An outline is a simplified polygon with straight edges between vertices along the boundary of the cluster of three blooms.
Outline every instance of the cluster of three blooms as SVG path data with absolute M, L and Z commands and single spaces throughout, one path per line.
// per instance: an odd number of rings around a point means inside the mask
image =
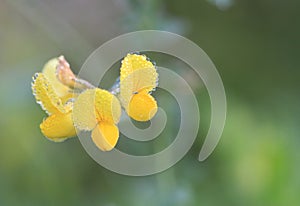
M 147 121 L 151 119 L 157 111 L 157 104 L 151 93 L 157 87 L 158 81 L 158 74 L 154 65 L 146 56 L 137 54 L 129 54 L 121 61 L 120 78 L 116 91 L 112 92 L 95 87 L 88 82 L 75 76 L 70 68 L 70 66 L 63 56 L 50 60 L 44 67 L 41 73 L 36 73 L 33 78 L 32 89 L 36 100 L 46 112 L 49 116 L 40 124 L 40 128 L 44 136 L 53 141 L 60 142 L 71 137 L 76 136 L 77 131 L 91 131 L 91 137 L 96 146 L 103 151 L 108 151 L 115 147 L 119 137 L 119 131 L 117 125 L 120 119 L 122 106 L 130 117 L 138 121 Z

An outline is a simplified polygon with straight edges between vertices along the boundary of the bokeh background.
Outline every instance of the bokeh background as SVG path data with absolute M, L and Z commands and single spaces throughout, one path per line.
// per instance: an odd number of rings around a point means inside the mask
M 299 88 L 299 60 L 300 38 L 299 16 L 300 0 L 192 0 L 188 1 L 176 0 L 154 0 L 150 1 L 134 0 L 70 0 L 60 1 L 46 0 L 40 1 L 34 0 L 20 1 L 0 0 L 0 151 L 0 205 L 106 205 L 110 206 L 125 205 L 274 205 L 300 205 L 300 198 L 299 107 L 300 103 Z M 183 35 L 196 43 L 208 54 L 215 64 L 223 80 L 227 95 L 228 111 L 226 126 L 220 142 L 213 154 L 204 162 L 198 162 L 197 158 L 209 124 L 210 107 L 208 95 L 199 78 L 197 78 L 177 60 L 169 57 L 150 53 L 149 57 L 159 65 L 163 64 L 172 68 L 186 79 L 194 90 L 200 103 L 201 119 L 200 131 L 196 142 L 184 158 L 170 169 L 159 174 L 145 177 L 129 177 L 110 172 L 93 161 L 84 150 L 77 138 L 58 144 L 49 141 L 43 137 L 39 130 L 39 124 L 46 115 L 36 103 L 32 95 L 30 86 L 32 74 L 41 70 L 47 59 L 64 54 L 76 73 L 91 52 L 106 41 L 123 33 L 143 29 L 156 29 L 174 32 Z M 176 132 L 178 106 L 166 92 L 158 90 L 156 94 L 160 105 L 168 105 L 168 114 L 173 115 L 166 130 L 160 137 L 162 141 L 147 145 L 131 144 L 127 149 L 143 154 L 164 148 Z M 105 78 L 108 82 L 113 83 L 117 69 Z M 119 147 L 123 146 L 127 140 L 121 134 Z

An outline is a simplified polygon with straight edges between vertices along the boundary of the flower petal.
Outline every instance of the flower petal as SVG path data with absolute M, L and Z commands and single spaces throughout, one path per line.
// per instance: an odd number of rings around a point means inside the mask
M 99 122 L 104 121 L 108 123 L 114 124 L 118 123 L 121 115 L 121 107 L 118 99 L 108 91 L 97 88 L 94 90 L 96 91 L 95 102 L 96 118 Z
M 135 120 L 140 121 L 147 121 L 149 120 L 156 114 L 157 110 L 157 104 L 154 98 L 149 94 L 145 92 L 143 92 L 133 95 L 131 99 L 128 107 L 126 111 L 127 111 L 128 115 Z
M 57 66 L 59 65 L 59 61 L 58 58 L 54 58 L 54 59 L 49 60 L 45 65 L 42 71 L 42 72 L 47 78 L 53 87 L 56 94 L 60 97 L 64 99 L 66 99 L 71 98 L 68 96 L 72 96 L 72 92 L 68 91 L 70 90 L 70 88 L 66 86 L 59 81 L 57 77 Z
M 120 79 L 121 81 L 134 71 L 139 69 L 150 68 L 154 68 L 154 64 L 153 66 L 152 62 L 148 61 L 146 56 L 145 55 L 133 54 L 127 54 L 127 56 L 122 60 L 122 64 L 120 69 L 121 71 Z
M 149 92 L 157 86 L 157 83 L 158 75 L 155 67 L 151 61 L 149 61 L 145 55 L 132 54 L 128 54 L 122 61 L 122 64 L 120 70 L 120 82 L 124 81 L 127 77 L 136 71 L 143 69 L 149 69 L 143 73 L 141 73 L 135 74 L 137 75 L 133 77 L 129 77 L 133 80 L 134 80 L 134 84 L 135 86 L 139 86 L 140 82 L 144 82 L 139 79 L 144 75 L 146 75 L 149 80 L 147 80 L 147 87 L 150 86 L 149 91 Z M 138 87 L 134 88 L 137 89 L 141 89 Z M 142 78 L 143 80 L 146 78 Z M 140 86 L 144 87 L 143 85 Z
M 59 113 L 55 114 L 54 114 L 45 119 L 40 125 L 40 128 L 45 137 L 53 141 L 58 142 L 64 141 L 66 139 L 77 135 L 75 129 L 73 125 L 72 116 L 71 112 L 70 112 L 66 114 Z
M 100 122 L 97 126 L 92 132 L 92 139 L 93 141 L 100 150 L 104 151 L 108 151 L 112 150 L 115 146 L 118 140 L 119 136 L 119 131 L 117 126 L 113 124 L 111 124 L 104 122 Z
M 45 110 L 50 116 L 50 114 L 59 113 L 65 113 L 67 112 L 60 98 L 58 97 L 48 79 L 41 73 L 36 73 L 34 77 L 33 78 L 32 87 L 33 93 L 35 97 L 38 104 L 40 104 L 44 111 Z
M 75 127 L 81 130 L 91 131 L 96 125 L 97 123 L 95 109 L 95 89 L 88 89 L 81 93 L 75 101 L 74 103 L 73 112 L 73 119 Z

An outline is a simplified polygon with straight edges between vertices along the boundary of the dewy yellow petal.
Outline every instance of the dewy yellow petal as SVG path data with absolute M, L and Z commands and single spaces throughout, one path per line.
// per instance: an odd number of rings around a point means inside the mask
M 118 123 L 121 115 L 121 107 L 119 102 L 117 98 L 109 92 L 108 91 L 97 88 L 96 89 L 95 102 L 96 118 L 98 122 L 102 122 L 102 121 L 113 124 Z
M 132 118 L 138 121 L 147 121 L 149 120 L 156 114 L 157 110 L 157 104 L 155 100 L 150 94 L 143 92 L 133 95 L 131 99 L 128 107 L 127 110 L 128 115 Z
M 95 89 L 88 89 L 81 93 L 75 101 L 74 103 L 73 112 L 73 119 L 75 127 L 81 130 L 91 131 L 96 125 L 97 123 L 95 111 Z
M 59 61 L 58 58 L 54 58 L 54 59 L 49 60 L 45 65 L 42 71 L 42 73 L 46 76 L 53 87 L 57 95 L 64 100 L 68 98 L 64 96 L 70 96 L 73 94 L 68 90 L 70 90 L 69 87 L 66 86 L 59 81 L 56 74 L 56 70 L 58 65 L 59 65 Z
M 120 81 L 122 81 L 129 75 L 135 71 L 141 69 L 150 69 L 154 70 L 155 73 L 156 71 L 155 66 L 153 65 L 151 61 L 147 60 L 146 56 L 142 55 L 134 54 L 129 54 L 122 60 L 122 64 L 120 70 Z
M 41 123 L 40 128 L 45 137 L 46 137 L 51 140 L 56 142 L 60 142 L 68 138 L 72 137 L 76 135 L 76 133 L 75 129 L 73 125 L 72 116 L 71 112 L 70 112 L 66 114 L 58 113 L 51 115 L 47 118 Z
M 56 94 L 52 86 L 46 77 L 41 73 L 36 73 L 33 79 L 32 87 L 33 93 L 36 99 L 37 103 L 39 103 L 45 111 L 49 114 L 59 113 L 63 113 L 67 112 L 61 100 Z
M 92 139 L 96 146 L 103 151 L 108 151 L 112 150 L 115 146 L 118 140 L 119 136 L 119 131 L 117 126 L 113 124 L 111 124 L 104 122 L 100 122 L 97 126 L 92 132 Z

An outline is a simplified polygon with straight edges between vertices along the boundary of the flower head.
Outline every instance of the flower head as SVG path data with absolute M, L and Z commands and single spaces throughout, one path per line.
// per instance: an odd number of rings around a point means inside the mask
M 91 137 L 93 141 L 99 149 L 104 151 L 108 151 L 114 148 L 116 144 L 119 137 L 119 131 L 116 125 L 119 121 L 121 113 L 121 107 L 119 102 L 117 98 L 109 92 L 102 89 L 97 88 L 93 89 L 89 89 L 80 94 L 76 100 L 74 105 L 73 116 L 74 123 L 77 129 L 82 130 L 88 131 L 92 131 Z
M 154 116 L 157 111 L 157 104 L 151 93 L 156 87 L 158 83 L 158 74 L 155 67 L 152 62 L 147 59 L 144 55 L 133 54 L 129 54 L 123 59 L 120 71 L 120 98 L 122 105 L 125 109 L 128 115 L 134 119 L 138 121 L 148 121 Z
M 58 96 L 52 85 L 46 76 L 42 73 L 36 73 L 33 79 L 32 87 L 33 93 L 37 101 L 46 112 L 49 116 L 40 124 L 40 128 L 44 136 L 54 141 L 59 142 L 76 135 L 75 129 L 73 125 L 72 116 L 72 102 L 68 102 L 64 103 L 61 97 Z M 62 96 L 65 97 L 65 95 Z

